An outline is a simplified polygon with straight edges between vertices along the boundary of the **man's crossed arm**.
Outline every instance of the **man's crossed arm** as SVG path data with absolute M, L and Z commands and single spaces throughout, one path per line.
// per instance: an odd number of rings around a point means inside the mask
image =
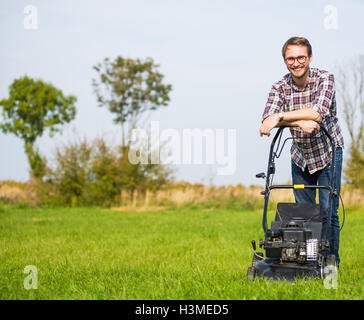
M 276 127 L 284 126 L 299 127 L 305 132 L 303 133 L 311 134 L 315 130 L 319 130 L 320 128 L 318 123 L 321 122 L 321 117 L 320 113 L 311 108 L 306 108 L 302 109 L 283 113 L 283 118 L 281 121 L 277 113 L 272 114 L 263 120 L 262 124 L 260 128 L 260 134 L 261 136 L 265 135 L 269 136 L 272 129 Z

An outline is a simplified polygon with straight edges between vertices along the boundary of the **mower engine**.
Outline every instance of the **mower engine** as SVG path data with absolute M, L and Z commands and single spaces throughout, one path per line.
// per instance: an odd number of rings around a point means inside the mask
M 267 257 L 278 258 L 283 262 L 295 262 L 303 264 L 309 261 L 317 261 L 318 257 L 319 246 L 318 239 L 312 239 L 312 230 L 304 225 L 306 221 L 301 218 L 293 218 L 292 220 L 283 223 L 279 222 L 272 222 L 272 228 L 266 231 L 266 239 L 264 242 L 260 241 L 260 247 L 264 246 Z

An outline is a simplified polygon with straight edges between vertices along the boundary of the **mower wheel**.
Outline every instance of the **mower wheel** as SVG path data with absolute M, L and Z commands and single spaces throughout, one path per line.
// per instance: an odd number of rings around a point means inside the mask
M 253 281 L 255 277 L 255 273 L 256 273 L 255 267 L 248 267 L 247 274 L 247 280 L 249 281 Z

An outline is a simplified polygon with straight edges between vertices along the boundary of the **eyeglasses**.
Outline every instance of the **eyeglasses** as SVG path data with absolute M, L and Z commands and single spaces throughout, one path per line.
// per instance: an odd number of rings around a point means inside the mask
M 298 62 L 298 63 L 303 64 L 306 62 L 307 58 L 307 56 L 297 56 L 299 57 L 294 58 L 296 57 L 289 57 L 284 60 L 290 65 L 294 64 L 295 60 L 299 61 Z

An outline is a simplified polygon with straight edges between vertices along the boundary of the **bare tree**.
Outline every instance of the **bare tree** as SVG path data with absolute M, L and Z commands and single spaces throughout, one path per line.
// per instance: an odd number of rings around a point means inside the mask
M 350 155 L 346 162 L 346 166 L 345 173 L 348 179 L 354 186 L 364 188 L 364 102 L 364 55 L 359 55 L 337 66 L 336 79 L 337 89 L 343 108 L 344 119 L 351 139 L 350 148 Z

